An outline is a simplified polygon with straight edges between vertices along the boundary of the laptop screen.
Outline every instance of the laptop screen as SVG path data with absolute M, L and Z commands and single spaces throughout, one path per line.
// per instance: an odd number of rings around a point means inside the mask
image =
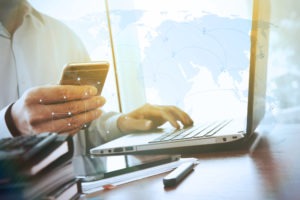
M 257 51 L 250 50 L 253 43 L 251 39 L 253 24 L 253 1 L 243 0 L 224 1 L 220 0 L 168 0 L 162 1 L 156 0 L 152 1 L 142 0 L 127 0 L 125 5 L 124 0 L 109 0 L 109 11 L 111 26 L 111 32 L 114 49 L 115 62 L 119 76 L 120 94 L 122 102 L 129 102 L 130 106 L 123 103 L 123 111 L 128 111 L 145 102 L 157 104 L 175 105 L 187 111 L 195 121 L 212 120 L 222 118 L 245 117 L 248 113 L 253 114 L 254 107 L 247 104 L 254 102 L 254 78 L 249 78 L 250 66 L 255 67 L 257 60 L 251 60 L 253 56 L 257 56 Z M 263 97 L 264 90 L 255 90 L 256 93 Z M 259 78 L 262 84 L 265 76 L 263 72 Z M 256 75 L 261 72 L 257 72 L 250 75 Z M 251 122 L 253 117 L 248 118 Z
M 263 117 L 265 113 L 265 107 L 266 103 L 265 100 L 266 92 L 267 76 L 268 56 L 269 42 L 270 20 L 271 5 L 269 0 L 259 1 L 255 0 L 253 6 L 253 15 L 252 22 L 251 41 L 250 68 L 249 87 L 248 109 L 247 122 L 247 133 L 252 133 L 255 129 Z

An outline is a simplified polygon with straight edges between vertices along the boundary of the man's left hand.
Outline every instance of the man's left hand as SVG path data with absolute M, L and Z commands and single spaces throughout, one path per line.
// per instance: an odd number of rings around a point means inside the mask
M 124 133 L 132 132 L 137 131 L 148 131 L 157 128 L 167 122 L 169 122 L 173 127 L 177 128 L 177 129 L 181 127 L 180 122 L 184 126 L 191 126 L 193 123 L 193 121 L 189 115 L 177 107 L 175 106 L 162 106 L 156 105 L 146 104 L 141 107 L 127 114 L 121 116 L 118 120 L 118 128 Z

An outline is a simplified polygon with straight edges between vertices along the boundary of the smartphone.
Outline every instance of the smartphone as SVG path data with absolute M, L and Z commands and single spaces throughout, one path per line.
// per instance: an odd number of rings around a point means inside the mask
M 97 62 L 77 63 L 73 63 L 67 64 L 64 68 L 62 76 L 60 82 L 61 85 L 92 85 L 96 87 L 98 91 L 97 95 L 100 95 L 102 91 L 108 72 L 109 68 L 109 63 L 105 61 L 100 61 L 102 62 Z

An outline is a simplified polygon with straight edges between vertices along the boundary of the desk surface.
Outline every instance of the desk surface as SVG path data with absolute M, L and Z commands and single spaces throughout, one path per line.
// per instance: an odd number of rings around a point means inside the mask
M 112 190 L 100 191 L 87 197 L 99 197 L 106 200 L 117 199 L 139 200 L 170 199 L 174 200 L 211 199 L 235 199 L 244 200 L 249 199 L 253 200 L 268 199 L 300 199 L 300 124 L 288 123 L 290 124 L 279 124 L 268 127 L 268 131 L 262 130 L 264 133 L 258 145 L 252 154 L 246 151 L 239 151 L 199 154 L 190 156 L 200 158 L 200 163 L 195 168 L 193 172 L 176 187 L 171 189 L 165 189 L 162 183 L 162 179 L 167 173 L 158 175 L 118 186 Z

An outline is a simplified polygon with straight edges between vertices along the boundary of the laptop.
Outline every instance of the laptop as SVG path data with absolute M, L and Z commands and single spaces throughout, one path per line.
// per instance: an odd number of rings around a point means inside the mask
M 245 118 L 219 120 L 212 122 L 197 122 L 191 127 L 186 127 L 181 129 L 165 128 L 158 129 L 150 132 L 135 133 L 131 133 L 94 148 L 90 149 L 90 153 L 95 156 L 114 155 L 139 154 L 158 154 L 169 153 L 173 154 L 195 153 L 219 150 L 246 148 L 256 137 L 255 129 L 263 117 L 265 112 L 265 103 L 266 83 L 268 52 L 268 40 L 269 30 L 268 26 L 270 10 L 269 9 L 270 5 L 268 1 L 253 0 L 253 8 L 251 32 L 250 47 L 250 59 L 248 92 L 247 111 Z

